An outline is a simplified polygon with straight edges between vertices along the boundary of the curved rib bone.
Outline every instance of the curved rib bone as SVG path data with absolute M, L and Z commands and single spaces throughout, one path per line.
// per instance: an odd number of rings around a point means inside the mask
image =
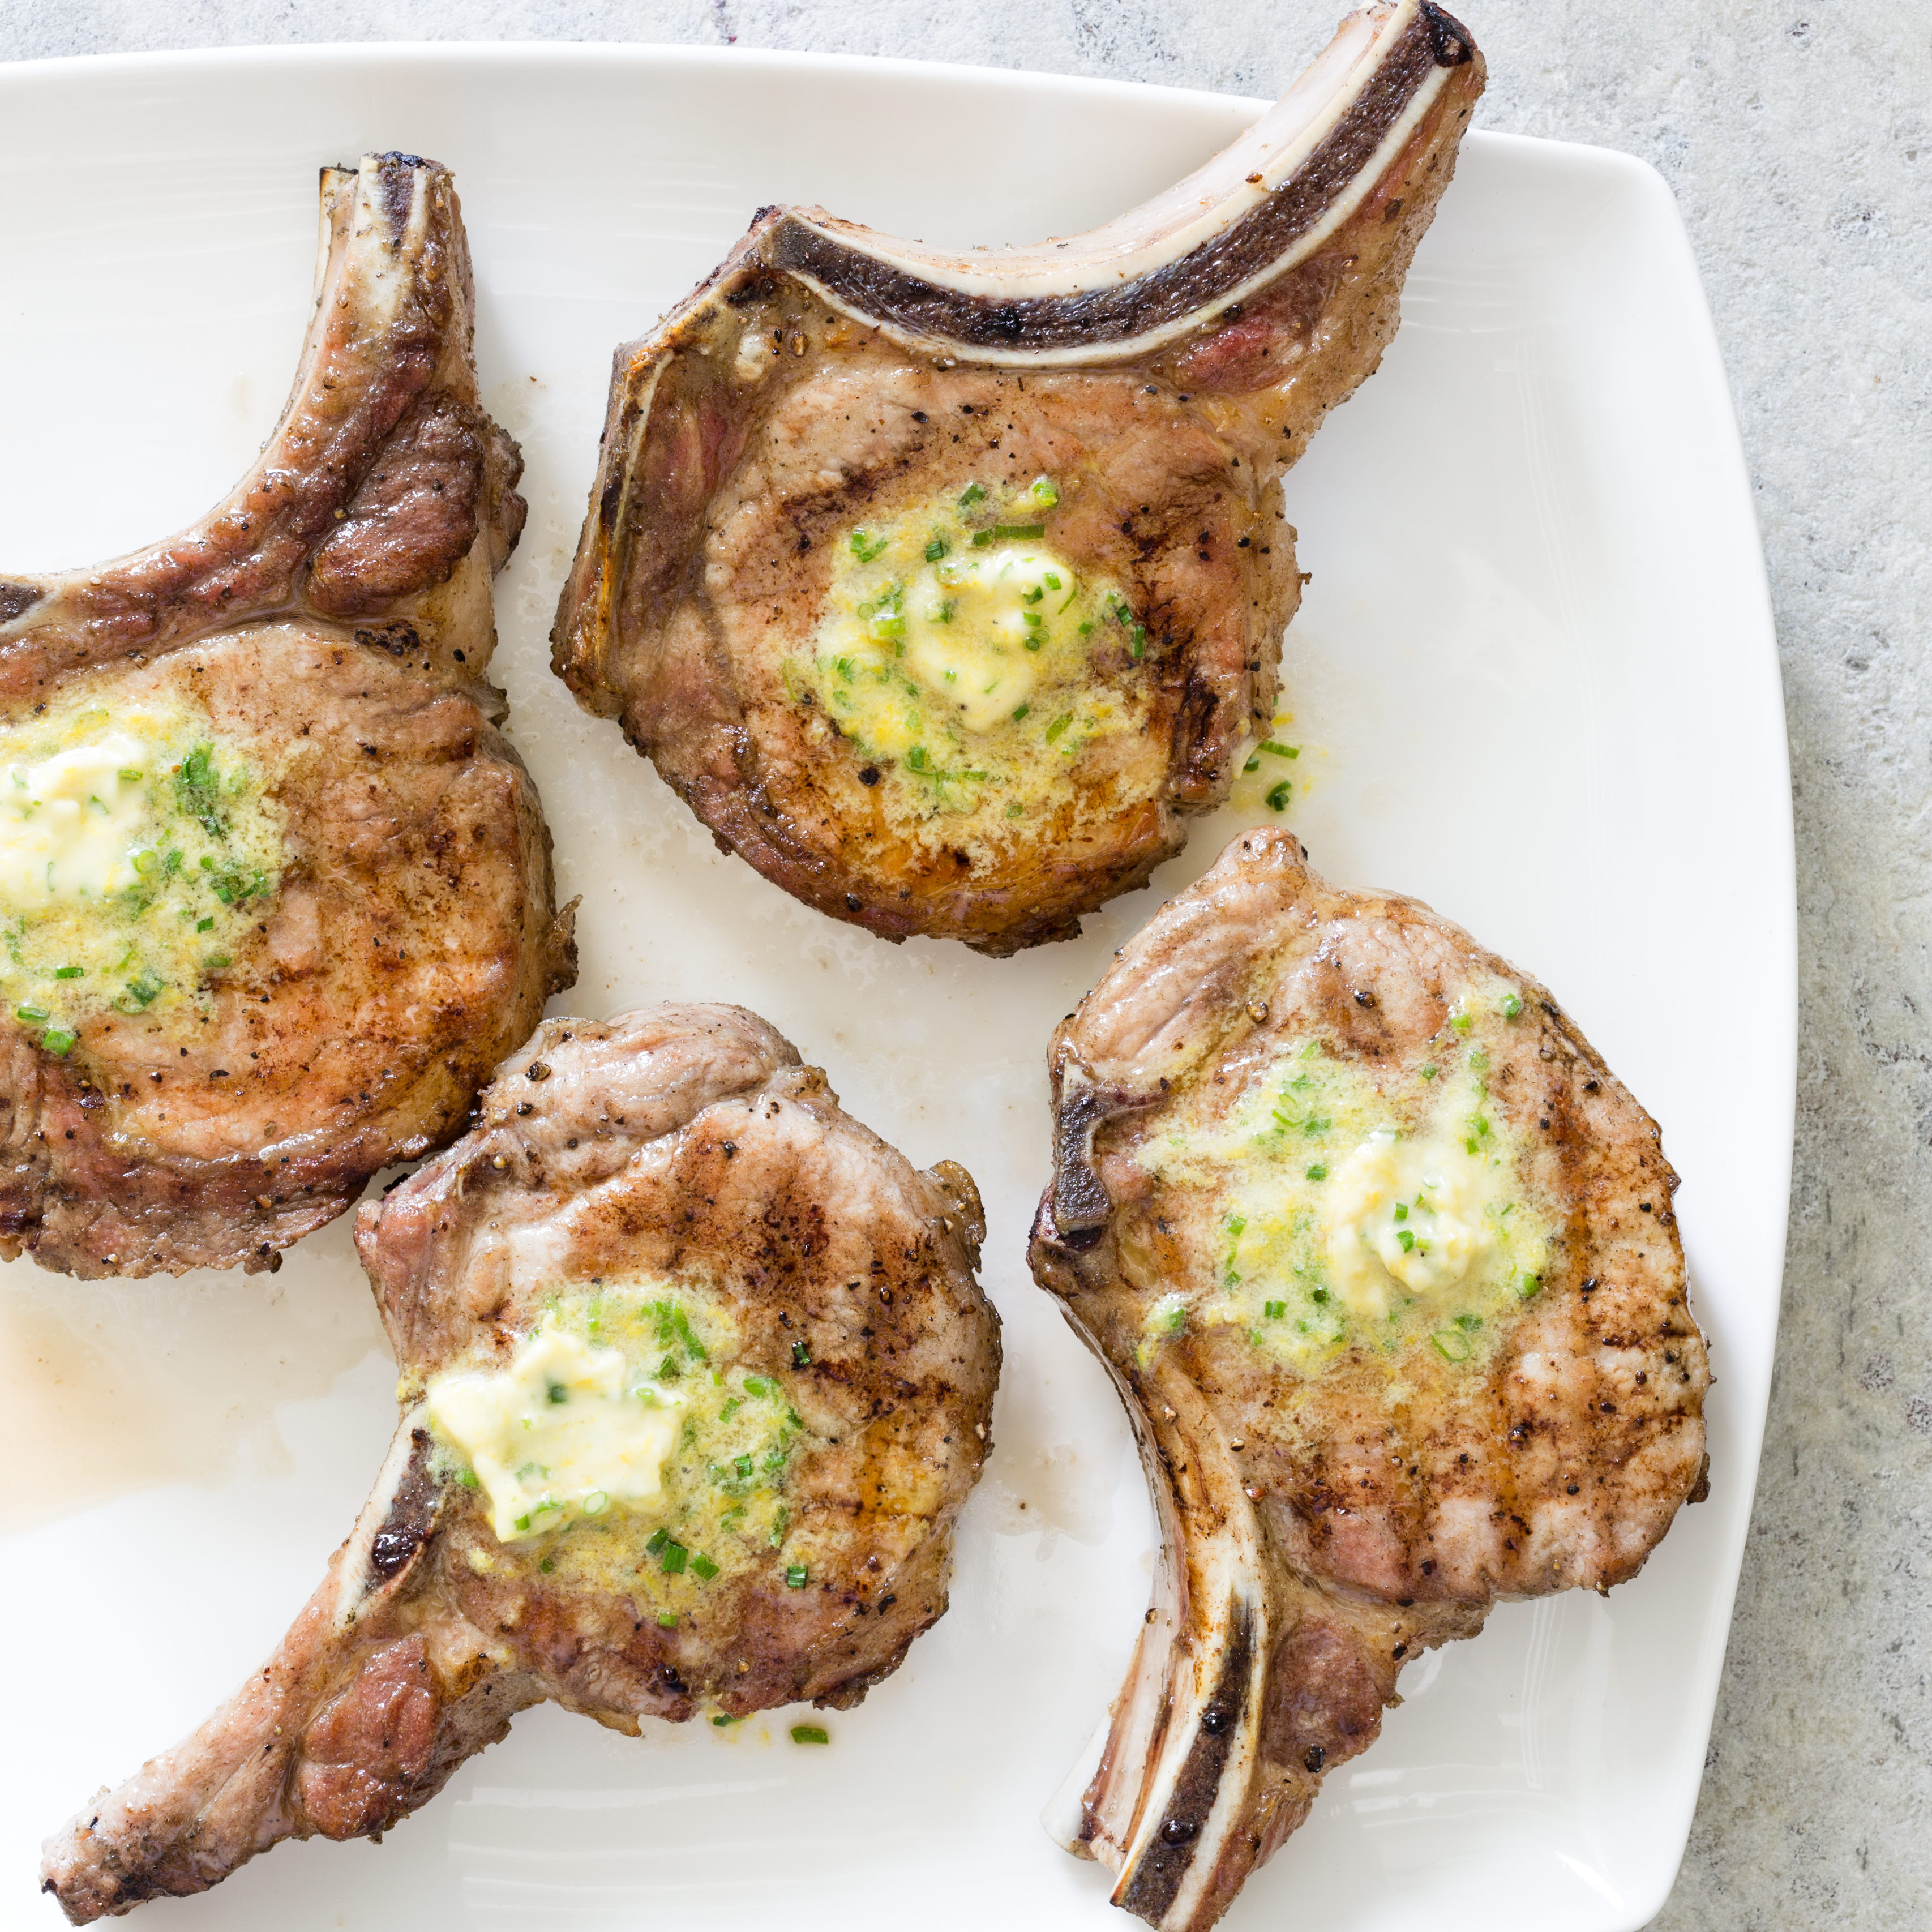
M 467 684 L 480 677 L 495 644 L 488 586 L 520 533 L 526 506 L 513 488 L 522 464 L 514 443 L 481 410 L 471 351 L 472 281 L 466 236 L 448 170 L 416 156 L 388 153 L 322 171 L 316 308 L 287 405 L 257 461 L 224 502 L 184 532 L 115 561 L 69 572 L 0 580 L 0 702 L 17 698 L 67 671 L 132 658 L 136 662 L 254 618 L 302 613 L 343 622 L 375 617 L 392 635 L 408 625 L 444 677 Z M 434 398 L 434 420 L 405 425 L 418 451 L 442 456 L 442 464 L 416 464 L 404 496 L 358 501 L 358 493 L 412 405 Z
M 826 302 L 917 346 L 950 350 L 964 359 L 1018 367 L 1114 362 L 1149 356 L 1198 327 L 1207 308 L 1241 302 L 1312 256 L 1371 196 L 1475 50 L 1465 29 L 1430 0 L 1383 0 L 1346 19 L 1323 54 L 1266 115 L 1201 170 L 1128 214 L 1072 239 L 962 254 L 927 249 L 812 208 L 769 210 L 752 232 L 764 261 L 795 274 Z
M 192 1736 L 78 1816 L 45 1847 L 41 1882 L 76 1924 L 126 1912 L 150 1898 L 197 1894 L 218 1883 L 240 1863 L 287 1838 L 377 1835 L 435 1795 L 464 1759 L 506 1736 L 511 1718 L 546 1694 L 536 1676 L 502 1666 L 500 1650 L 441 1598 L 429 1555 L 446 1496 L 427 1466 L 430 1441 L 418 1408 L 404 1418 L 370 1498 L 320 1586 L 268 1662 Z

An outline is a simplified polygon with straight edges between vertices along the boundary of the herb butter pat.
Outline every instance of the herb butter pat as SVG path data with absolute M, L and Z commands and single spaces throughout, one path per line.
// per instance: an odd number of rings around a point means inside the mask
M 1438 1136 L 1412 1142 L 1392 1130 L 1372 1133 L 1336 1169 L 1324 1204 L 1328 1222 L 1327 1257 L 1331 1277 L 1354 1313 L 1364 1318 L 1386 1317 L 1394 1295 L 1438 1298 L 1457 1288 L 1470 1276 L 1490 1244 L 1485 1217 L 1508 1198 L 1498 1171 L 1468 1156 L 1460 1145 Z
M 431 1426 L 468 1460 L 490 1502 L 494 1534 L 505 1543 L 553 1532 L 579 1518 L 598 1516 L 614 1504 L 651 1504 L 662 1494 L 664 1466 L 676 1440 L 680 1396 L 649 1384 L 633 1384 L 624 1355 L 616 1349 L 591 1346 L 561 1327 L 553 1310 L 502 1370 L 448 1372 L 432 1380 L 427 1391 Z
M 0 788 L 0 896 L 10 908 L 70 903 L 105 897 L 136 884 L 135 851 L 148 807 L 145 770 L 150 748 L 122 731 L 112 731 L 33 764 L 13 766 Z

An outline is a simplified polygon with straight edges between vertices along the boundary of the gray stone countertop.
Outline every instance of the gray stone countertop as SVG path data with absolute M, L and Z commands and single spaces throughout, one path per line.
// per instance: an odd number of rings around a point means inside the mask
M 1932 1232 L 1932 7 L 1920 0 L 1469 0 L 1463 10 L 1490 63 L 1480 125 L 1621 148 L 1660 169 L 1684 208 L 1730 374 L 1768 561 L 1790 720 L 1797 837 L 1802 1006 L 1795 1178 L 1779 1356 L 1758 1493 L 1700 1808 L 1678 1886 L 1657 1924 L 1680 1932 L 1752 1932 L 1798 1924 L 1902 1929 L 1932 1924 L 1932 1269 L 1920 1246 Z M 298 41 L 464 38 L 680 41 L 949 59 L 1272 95 L 1294 76 L 1346 8 L 1336 0 L 986 0 L 944 10 L 902 0 L 14 0 L 0 10 L 0 58 Z

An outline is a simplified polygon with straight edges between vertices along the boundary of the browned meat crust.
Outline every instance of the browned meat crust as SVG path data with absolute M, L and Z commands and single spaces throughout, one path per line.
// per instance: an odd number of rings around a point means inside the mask
M 0 596 L 0 714 L 17 722 L 56 698 L 96 692 L 106 707 L 185 694 L 278 777 L 268 794 L 286 815 L 288 860 L 279 893 L 213 986 L 205 1023 L 108 1012 L 61 1058 L 16 1030 L 0 1036 L 0 1250 L 81 1276 L 278 1265 L 280 1249 L 342 1212 L 376 1169 L 425 1153 L 459 1130 L 488 1071 L 575 974 L 569 911 L 556 910 L 548 835 L 530 777 L 495 728 L 505 706 L 484 678 L 495 640 L 490 586 L 522 527 L 517 447 L 480 407 L 471 352 L 473 292 L 458 201 L 446 169 L 392 154 L 324 172 L 317 308 L 290 402 L 256 467 L 208 518 L 153 548 L 88 571 L 8 583 Z
M 950 935 L 994 955 L 1077 932 L 1080 914 L 1136 886 L 1185 842 L 1186 818 L 1225 800 L 1243 740 L 1273 715 L 1281 634 L 1299 598 L 1292 532 L 1282 520 L 1278 481 L 1328 412 L 1372 371 L 1396 325 L 1400 284 L 1449 175 L 1484 70 L 1466 34 L 1435 7 L 1390 0 L 1366 10 L 1388 48 L 1352 70 L 1329 137 L 1212 242 L 1171 260 L 1172 196 L 1098 233 L 1145 243 L 1162 265 L 1080 298 L 1032 294 L 1072 260 L 1041 248 L 951 262 L 806 208 L 766 209 L 724 264 L 652 336 L 620 348 L 591 507 L 553 635 L 554 667 L 588 710 L 615 718 L 718 840 L 796 898 L 890 939 Z M 1126 640 L 1096 636 L 1088 661 L 1094 678 L 1129 683 L 1165 772 L 1152 788 L 1126 784 L 1106 759 L 1071 772 L 1057 808 L 954 842 L 910 837 L 881 811 L 875 760 L 826 724 L 783 674 L 788 652 L 807 658 L 834 551 L 857 518 L 886 519 L 975 476 L 1022 484 L 1045 472 L 1060 486 L 1047 538 L 1080 570 L 1118 580 L 1148 631 L 1144 657 L 1128 662 Z M 1010 264 L 1007 297 L 963 292 Z M 1226 156 L 1227 199 L 1253 198 Z M 1268 135 L 1250 135 L 1256 170 L 1271 166 Z
M 945 1609 L 954 1522 L 986 1454 L 999 1358 L 998 1320 L 974 1276 L 982 1223 L 971 1179 L 951 1162 L 924 1174 L 842 1112 L 822 1076 L 767 1024 L 735 1007 L 667 1005 L 598 1023 L 554 1018 L 500 1069 L 474 1131 L 360 1216 L 357 1237 L 410 1395 L 389 1458 L 356 1528 L 274 1659 L 192 1738 L 79 1815 L 46 1844 L 43 1880 L 76 1924 L 126 1910 L 148 1896 L 200 1892 L 281 1838 L 376 1834 L 434 1794 L 461 1759 L 502 1736 L 514 1712 L 548 1697 L 627 1732 L 644 1715 L 687 1720 L 702 1706 L 731 1718 L 799 1699 L 841 1708 L 858 1702 Z M 628 1550 L 621 1584 L 586 1590 L 529 1544 L 498 1544 L 475 1495 L 440 1470 L 416 1394 L 439 1369 L 507 1357 L 536 1324 L 545 1298 L 574 1282 L 704 1271 L 742 1324 L 737 1366 L 784 1378 L 814 1444 L 791 1477 L 790 1510 L 820 1552 L 808 1587 L 792 1586 L 778 1551 L 709 1584 L 702 1610 L 662 1627 L 634 1582 L 644 1551 Z M 535 1273 L 516 1258 L 542 1250 Z
M 1704 1493 L 1706 1346 L 1692 1316 L 1660 1131 L 1546 992 L 1414 900 L 1333 890 L 1308 871 L 1292 834 L 1261 830 L 1238 838 L 1198 884 L 1163 908 L 1057 1035 L 1052 1052 L 1057 1132 L 1055 1172 L 1033 1232 L 1034 1270 L 1112 1372 L 1136 1428 L 1167 1538 L 1168 1566 L 1106 1745 L 1064 1820 L 1070 1846 L 1121 1874 L 1114 1900 L 1172 1932 L 1211 1925 L 1246 1876 L 1306 1816 L 1325 1771 L 1372 1742 L 1404 1661 L 1447 1640 L 1475 1634 L 1496 1599 L 1617 1584 L 1634 1575 L 1684 1502 Z M 1432 1358 L 1405 1363 L 1399 1392 L 1376 1352 L 1358 1346 L 1312 1379 L 1274 1368 L 1234 1327 L 1190 1329 L 1146 1360 L 1136 1352 L 1157 1294 L 1197 1285 L 1222 1251 L 1204 1208 L 1161 1187 L 1137 1156 L 1197 1106 L 1231 1106 L 1292 1040 L 1312 1035 L 1378 1080 L 1403 1076 L 1439 1053 L 1450 1009 L 1492 975 L 1520 985 L 1525 1010 L 1486 1076 L 1492 1109 L 1529 1142 L 1529 1183 L 1564 1214 L 1542 1288 L 1516 1318 L 1484 1374 L 1456 1373 Z

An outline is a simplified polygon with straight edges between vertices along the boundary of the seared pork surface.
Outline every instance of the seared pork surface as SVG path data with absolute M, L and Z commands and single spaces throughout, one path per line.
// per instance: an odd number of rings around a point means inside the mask
M 555 908 L 548 836 L 529 774 L 498 730 L 505 704 L 484 678 L 495 639 L 490 586 L 522 527 L 517 447 L 480 406 L 472 352 L 473 291 L 458 202 L 447 170 L 413 157 L 387 154 L 323 172 L 317 306 L 290 400 L 256 466 L 207 518 L 152 548 L 84 572 L 0 581 L 0 733 L 14 775 L 0 827 L 0 895 L 13 939 L 6 991 L 15 1015 L 0 1043 L 0 1250 L 81 1276 L 276 1265 L 280 1249 L 344 1210 L 376 1169 L 440 1146 L 460 1127 L 489 1072 L 575 974 L 568 914 Z M 93 867 L 45 827 L 64 783 L 75 810 L 124 816 L 127 836 Z M 94 794 L 75 782 L 74 760 L 99 767 Z
M 789 1700 L 854 1705 L 945 1610 L 954 1522 L 986 1454 L 999 1357 L 998 1321 L 974 1280 L 981 1214 L 970 1178 L 950 1162 L 924 1174 L 842 1111 L 823 1076 L 763 1021 L 732 1006 L 666 1005 L 598 1023 L 554 1018 L 499 1070 L 474 1130 L 359 1216 L 356 1238 L 398 1360 L 402 1418 L 375 1493 L 275 1657 L 191 1738 L 80 1813 L 46 1844 L 43 1881 L 76 1923 L 208 1886 L 281 1838 L 377 1834 L 435 1794 L 462 1759 L 503 1736 L 514 1712 L 548 1697 L 632 1733 L 644 1717 L 733 1720 Z M 616 1487 L 568 1488 L 568 1442 L 542 1432 L 581 1412 L 588 1441 L 666 1418 L 662 1487 L 627 1504 Z M 535 1412 L 508 1415 L 511 1439 L 557 1466 L 511 1472 L 461 1420 L 539 1360 Z M 516 1484 L 542 1485 L 530 1503 L 502 1502 Z
M 1172 1932 L 1206 1928 L 1309 1810 L 1324 1774 L 1373 1742 L 1404 1665 L 1436 1644 L 1475 1634 L 1496 1600 L 1626 1581 L 1704 1484 L 1706 1349 L 1692 1316 L 1660 1131 L 1545 990 L 1414 900 L 1332 889 L 1310 872 L 1292 834 L 1249 832 L 1132 941 L 1053 1042 L 1056 1166 L 1032 1236 L 1034 1270 L 1112 1372 L 1138 1435 L 1167 1544 L 1153 1610 L 1112 1718 L 1050 1820 L 1069 1848 L 1118 1872 L 1114 1902 Z
M 1324 417 L 1373 370 L 1396 325 L 1401 282 L 1448 177 L 1484 70 L 1466 32 L 1427 0 L 1379 0 L 1347 21 L 1310 74 L 1247 135 L 1185 183 L 1106 227 L 1071 241 L 954 256 L 886 237 L 812 208 L 767 208 L 722 266 L 650 338 L 620 349 L 590 513 L 554 634 L 555 668 L 588 710 L 614 718 L 724 846 L 805 902 L 887 937 L 952 936 L 994 955 L 1077 932 L 1080 914 L 1136 885 L 1185 842 L 1185 819 L 1226 798 L 1244 740 L 1273 716 L 1280 643 L 1300 584 L 1278 484 Z

